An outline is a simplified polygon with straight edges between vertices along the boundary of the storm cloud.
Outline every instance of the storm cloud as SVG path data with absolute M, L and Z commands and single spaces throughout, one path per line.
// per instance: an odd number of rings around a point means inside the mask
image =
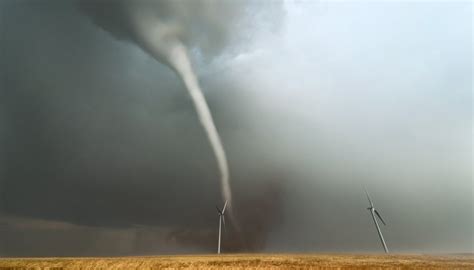
M 472 3 L 386 3 L 360 2 L 340 3 L 292 1 L 276 6 L 244 10 L 242 25 L 231 23 L 239 35 L 227 36 L 215 28 L 215 42 L 203 39 L 196 29 L 189 29 L 191 56 L 228 155 L 235 198 L 236 214 L 243 225 L 242 235 L 230 230 L 223 242 L 224 251 L 380 251 L 362 186 L 366 186 L 388 226 L 382 228 L 390 250 L 397 252 L 473 252 L 472 149 L 472 25 Z M 5 256 L 120 255 L 214 252 L 218 219 L 214 206 L 221 203 L 218 170 L 212 152 L 184 87 L 174 73 L 127 40 L 129 33 L 111 29 L 120 21 L 99 23 L 75 1 L 4 1 L 0 2 L 0 148 L 0 253 Z

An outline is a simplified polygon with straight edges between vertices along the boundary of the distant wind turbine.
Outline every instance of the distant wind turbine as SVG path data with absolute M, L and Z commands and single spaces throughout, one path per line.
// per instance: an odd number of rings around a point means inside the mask
M 217 212 L 218 210 L 219 220 L 219 226 L 218 243 L 218 247 L 217 254 L 220 254 L 221 248 L 221 228 L 223 224 L 225 230 L 225 213 L 227 202 L 226 200 L 225 203 L 221 211 L 216 205 Z
M 369 201 L 370 205 L 371 206 L 367 208 L 370 212 L 371 214 L 377 230 L 380 240 L 386 253 L 389 253 L 388 249 L 383 236 L 375 215 L 376 214 L 383 224 L 386 225 L 386 224 L 379 213 L 375 208 L 369 194 L 365 188 L 365 192 Z

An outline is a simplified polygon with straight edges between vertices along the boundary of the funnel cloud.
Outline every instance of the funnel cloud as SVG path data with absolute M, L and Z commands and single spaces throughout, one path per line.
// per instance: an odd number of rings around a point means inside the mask
M 123 25 L 112 26 L 111 31 L 125 33 L 128 28 L 129 32 L 128 38 L 150 54 L 157 60 L 167 65 L 176 72 L 185 85 L 192 99 L 202 125 L 207 135 L 217 161 L 221 179 L 222 196 L 224 201 L 232 201 L 229 179 L 229 168 L 226 155 L 212 116 L 199 84 L 188 55 L 188 51 L 182 40 L 193 41 L 192 30 L 187 29 L 193 27 L 193 20 L 189 20 L 186 16 L 193 16 L 196 7 L 198 11 L 196 20 L 209 20 L 212 13 L 205 12 L 210 8 L 216 7 L 219 2 L 207 1 L 198 1 L 191 3 L 184 1 L 123 1 L 115 3 L 103 3 L 95 4 L 89 1 L 83 2 L 84 10 L 96 18 L 96 22 L 101 25 L 103 19 L 96 16 L 109 16 L 109 9 L 118 14 L 112 17 L 121 21 Z M 215 21 L 207 21 L 206 25 L 219 24 Z M 206 36 L 207 29 L 203 29 L 203 36 Z M 104 29 L 108 29 L 109 25 L 105 22 Z M 101 14 L 95 10 L 106 10 Z M 217 14 L 221 12 L 218 7 L 216 9 Z M 199 10 L 206 14 L 200 14 Z
M 113 3 L 108 2 L 96 3 L 88 1 L 82 2 L 83 10 L 91 16 L 98 25 L 120 37 L 130 40 L 152 55 L 155 59 L 167 65 L 176 72 L 185 85 L 192 99 L 201 123 L 207 135 L 217 161 L 221 179 L 221 185 L 222 199 L 229 202 L 229 212 L 232 220 L 236 225 L 232 210 L 232 195 L 229 177 L 229 167 L 225 151 L 208 105 L 199 84 L 196 73 L 193 69 L 188 53 L 189 48 L 196 48 L 202 53 L 209 54 L 210 51 L 221 52 L 230 40 L 239 36 L 235 27 L 238 22 L 239 16 L 244 16 L 245 11 L 253 1 L 213 1 L 203 0 L 190 2 L 186 1 L 166 0 L 154 1 L 146 0 L 130 1 L 126 0 Z M 273 5 L 280 5 L 276 1 Z

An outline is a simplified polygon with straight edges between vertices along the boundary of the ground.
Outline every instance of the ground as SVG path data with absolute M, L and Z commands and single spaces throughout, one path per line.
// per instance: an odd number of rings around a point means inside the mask
M 137 257 L 59 258 L 0 258 L 0 270 L 41 269 L 57 270 L 64 269 L 163 269 L 474 269 L 474 254 L 454 255 L 374 255 L 362 254 L 358 255 L 304 254 L 234 254 L 230 255 L 206 255 Z

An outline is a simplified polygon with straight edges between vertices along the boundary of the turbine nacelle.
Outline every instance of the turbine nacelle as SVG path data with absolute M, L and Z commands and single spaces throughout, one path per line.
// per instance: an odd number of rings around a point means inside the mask
M 217 211 L 220 216 L 224 215 L 225 213 L 226 208 L 227 204 L 227 201 L 225 201 L 225 203 L 221 211 L 221 209 L 220 209 L 216 206 Z

